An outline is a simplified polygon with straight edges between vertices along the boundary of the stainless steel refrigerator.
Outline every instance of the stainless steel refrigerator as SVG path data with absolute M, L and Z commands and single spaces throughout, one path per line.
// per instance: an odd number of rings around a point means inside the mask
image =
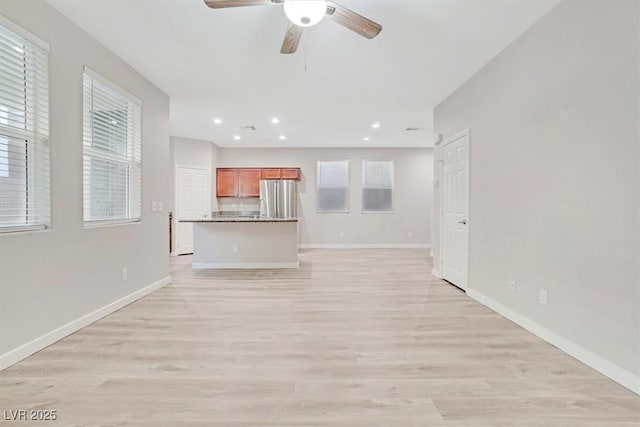
M 267 218 L 292 218 L 297 217 L 297 180 L 260 180 L 260 216 Z

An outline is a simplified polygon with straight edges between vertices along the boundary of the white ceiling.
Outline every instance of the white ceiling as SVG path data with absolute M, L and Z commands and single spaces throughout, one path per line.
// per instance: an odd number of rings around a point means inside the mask
M 369 146 L 400 147 L 432 146 L 432 109 L 554 6 L 560 0 L 344 0 L 340 3 L 380 23 L 384 29 L 376 39 L 367 40 L 327 19 L 306 31 L 296 54 L 286 56 L 279 53 L 287 21 L 281 6 L 267 6 L 212 10 L 201 0 L 47 0 L 55 7 L 171 96 L 171 135 L 211 141 L 222 147 L 346 147 Z M 241 125 L 255 125 L 256 131 L 240 130 Z M 405 132 L 406 127 L 425 128 L 419 132 Z M 270 123 L 274 115 L 282 121 L 277 126 Z M 214 125 L 212 117 L 220 117 L 224 124 Z M 370 127 L 376 120 L 382 124 L 376 131 Z M 288 137 L 284 142 L 278 138 L 282 133 Z M 233 140 L 234 135 L 242 136 L 240 141 Z

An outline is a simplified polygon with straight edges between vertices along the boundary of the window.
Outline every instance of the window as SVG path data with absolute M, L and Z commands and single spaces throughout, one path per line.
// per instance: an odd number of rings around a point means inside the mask
M 139 222 L 141 217 L 141 104 L 138 100 L 85 67 L 84 82 L 83 153 L 83 177 L 84 217 L 85 225 L 95 225 L 122 222 Z
M 50 205 L 49 142 L 48 57 L 48 45 L 16 25 L 0 16 L 0 232 L 16 231 L 46 228 L 50 226 Z
M 349 208 L 348 198 L 349 196 L 349 161 L 318 161 L 317 172 L 317 210 L 321 213 L 349 213 Z
M 363 160 L 362 165 L 362 212 L 367 213 L 389 213 L 393 212 L 393 202 L 394 170 L 393 161 L 385 160 Z
M 4 136 L 0 136 L 0 178 L 8 178 L 9 176 L 8 142 L 8 139 Z

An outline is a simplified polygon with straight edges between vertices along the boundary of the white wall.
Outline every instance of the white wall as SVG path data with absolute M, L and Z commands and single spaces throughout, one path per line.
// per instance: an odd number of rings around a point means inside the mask
M 640 54 L 638 54 L 637 61 L 637 99 L 640 100 Z M 640 7 L 637 7 L 637 18 L 638 26 L 637 37 L 638 37 L 637 41 L 640 51 Z M 638 246 L 637 263 L 638 276 L 640 279 L 640 243 Z M 640 140 L 640 105 L 637 111 L 637 120 L 639 140 Z M 638 354 L 640 354 L 640 326 L 638 329 Z M 637 153 L 638 157 L 638 169 L 640 172 L 640 148 Z M 640 290 L 637 295 L 638 299 L 638 307 L 640 307 Z M 638 216 L 638 223 L 640 223 L 640 207 L 637 212 Z M 640 184 L 638 187 L 638 200 L 640 200 Z M 638 227 L 638 239 L 640 242 L 640 227 Z
M 302 171 L 302 180 L 299 185 L 299 216 L 303 217 L 300 227 L 301 245 L 427 245 L 431 242 L 432 178 L 432 149 L 379 149 L 375 148 L 353 149 L 334 148 L 264 149 L 227 149 L 219 149 L 219 167 L 300 167 Z M 394 214 L 361 214 L 361 162 L 366 159 L 393 159 L 395 168 Z M 316 212 L 316 177 L 318 160 L 350 160 L 350 214 L 320 214 Z M 257 199 L 219 199 L 220 210 L 258 210 Z M 341 232 L 345 237 L 338 237 Z
M 471 131 L 470 168 L 470 288 L 630 373 L 640 375 L 640 280 L 639 163 L 638 2 L 633 0 L 565 0 L 435 109 L 435 131 L 448 137 L 468 127 Z M 548 306 L 538 304 L 538 288 L 548 289 Z M 517 291 L 511 294 L 506 286 L 509 278 L 517 279 Z
M 0 0 L 0 13 L 50 44 L 50 116 L 52 200 L 52 229 L 46 231 L 0 235 L 0 366 L 2 355 L 55 329 L 168 276 L 168 213 L 150 213 L 151 200 L 169 202 L 169 97 L 99 44 L 42 0 Z M 143 220 L 138 224 L 87 229 L 83 228 L 82 187 L 82 82 L 83 65 L 87 65 L 143 101 L 143 212 Z M 123 267 L 128 267 L 128 281 L 121 281 L 120 273 Z

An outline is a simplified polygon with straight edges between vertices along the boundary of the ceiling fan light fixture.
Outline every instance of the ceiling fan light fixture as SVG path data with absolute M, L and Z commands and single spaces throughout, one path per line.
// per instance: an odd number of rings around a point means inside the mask
M 317 24 L 323 19 L 327 12 L 327 0 L 284 0 L 284 10 L 287 17 L 294 25 L 305 27 L 309 27 Z

